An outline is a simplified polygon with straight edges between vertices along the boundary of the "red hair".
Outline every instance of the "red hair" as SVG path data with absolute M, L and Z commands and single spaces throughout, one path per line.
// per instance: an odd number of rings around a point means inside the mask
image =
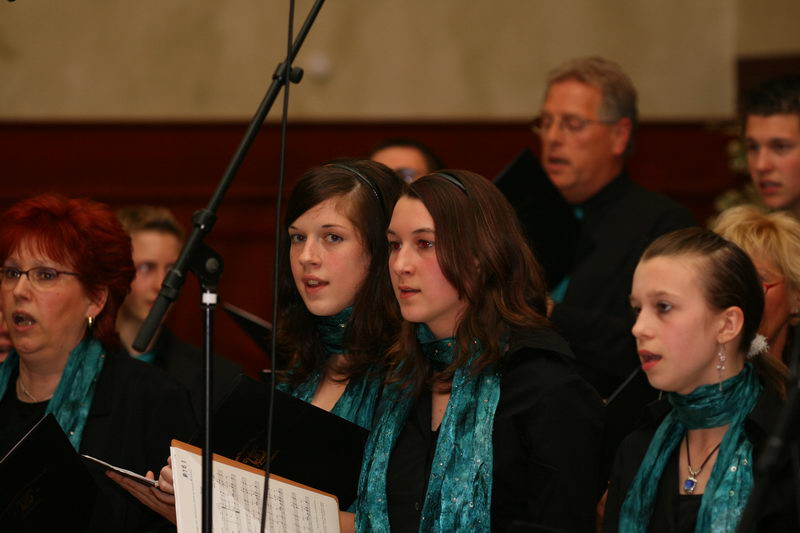
M 0 259 L 4 261 L 24 243 L 53 261 L 66 265 L 78 274 L 78 278 L 90 298 L 97 298 L 103 290 L 107 288 L 108 294 L 104 307 L 95 319 L 91 334 L 101 342 L 106 349 L 115 349 L 121 344 L 115 328 L 116 316 L 118 309 L 128 292 L 135 275 L 135 270 L 132 259 L 131 240 L 108 205 L 85 199 L 69 199 L 59 195 L 45 194 L 18 202 L 0 216 Z

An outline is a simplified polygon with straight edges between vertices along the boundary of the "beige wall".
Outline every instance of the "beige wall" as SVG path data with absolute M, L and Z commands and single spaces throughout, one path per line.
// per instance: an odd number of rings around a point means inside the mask
M 618 60 L 629 72 L 640 89 L 640 107 L 644 118 L 676 119 L 726 117 L 733 112 L 735 59 L 738 52 L 800 51 L 797 32 L 788 32 L 790 22 L 800 19 L 797 0 L 775 2 L 794 16 L 762 12 L 752 0 L 661 0 L 328 0 L 297 63 L 306 68 L 306 79 L 291 92 L 293 119 L 498 119 L 530 118 L 538 108 L 545 72 L 567 58 L 597 53 Z M 19 0 L 0 4 L 0 119 L 157 119 L 246 119 L 253 113 L 285 48 L 285 21 L 288 2 L 275 0 Z M 761 41 L 776 21 L 788 30 Z M 298 0 L 298 19 L 304 18 L 312 0 Z
M 800 54 L 800 0 L 737 0 L 739 17 L 738 48 L 740 54 L 747 56 L 754 56 L 776 54 Z

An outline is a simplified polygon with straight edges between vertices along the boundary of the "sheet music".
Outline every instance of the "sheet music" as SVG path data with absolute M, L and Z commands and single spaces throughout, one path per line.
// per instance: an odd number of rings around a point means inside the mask
M 261 498 L 263 491 L 264 473 L 253 468 L 215 455 L 214 460 L 213 501 L 213 533 L 258 533 L 260 522 Z M 339 533 L 338 503 L 334 497 L 274 476 L 270 480 L 270 489 L 265 533 Z M 174 441 L 171 451 L 179 533 L 201 533 L 201 499 L 202 463 L 199 449 Z
M 158 481 L 153 479 L 148 478 L 130 470 L 115 466 L 96 458 L 86 454 L 82 454 L 83 457 L 99 464 L 109 470 L 115 471 L 116 472 L 123 476 L 148 486 L 158 487 Z

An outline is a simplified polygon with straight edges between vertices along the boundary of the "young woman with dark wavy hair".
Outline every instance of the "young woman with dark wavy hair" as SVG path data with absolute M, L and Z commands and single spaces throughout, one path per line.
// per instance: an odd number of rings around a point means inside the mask
M 569 346 L 551 327 L 546 317 L 546 291 L 540 268 L 532 256 L 510 205 L 491 183 L 474 173 L 448 170 L 430 174 L 410 184 L 396 204 L 388 230 L 392 284 L 405 321 L 398 342 L 390 349 L 387 385 L 364 457 L 356 519 L 358 531 L 506 531 L 513 521 L 520 520 L 546 526 L 585 531 L 592 527 L 599 477 L 602 404 L 595 391 L 573 371 Z

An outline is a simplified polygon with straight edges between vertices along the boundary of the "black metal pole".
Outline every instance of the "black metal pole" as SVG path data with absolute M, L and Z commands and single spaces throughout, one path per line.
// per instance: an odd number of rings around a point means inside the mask
M 261 102 L 207 207 L 196 212 L 193 218 L 193 229 L 176 263 L 166 276 L 158 296 L 133 342 L 133 347 L 142 352 L 146 351 L 164 319 L 166 313 L 179 296 L 187 271 L 205 246 L 204 241 L 206 235 L 210 233 L 216 221 L 216 212 L 281 89 L 285 84 L 300 82 L 303 70 L 291 66 L 325 1 L 316 0 L 297 36 L 285 61 L 276 67 L 272 82 Z M 211 533 L 213 471 L 212 466 L 211 427 L 212 406 L 211 377 L 212 364 L 211 359 L 212 321 L 209 315 L 213 309 L 213 304 L 204 318 L 204 328 L 207 332 L 204 346 L 206 382 L 204 402 L 203 469 L 203 533 Z
M 202 475 L 203 498 L 202 503 L 202 531 L 209 533 L 213 532 L 213 451 L 211 439 L 212 398 L 213 380 L 213 312 L 217 302 L 218 294 L 213 290 L 207 289 L 202 292 L 202 306 L 204 317 L 204 365 L 205 375 L 203 397 L 204 419 L 204 426 L 207 430 L 203 434 Z
M 159 295 L 135 339 L 132 347 L 139 351 L 146 351 L 161 323 L 167 310 L 177 298 L 185 280 L 186 269 L 195 250 L 211 230 L 216 220 L 216 212 L 273 104 L 283 84 L 289 81 L 298 82 L 302 75 L 301 69 L 290 69 L 288 81 L 284 75 L 284 62 L 276 68 L 271 84 L 248 127 L 244 137 L 240 143 L 207 207 L 196 214 L 192 231 L 174 267 L 170 270 L 163 283 Z M 316 0 L 295 41 L 288 62 L 292 62 L 299 51 L 325 0 Z
M 202 512 L 201 516 L 202 532 L 213 532 L 213 460 L 212 424 L 213 402 L 213 334 L 214 330 L 213 315 L 218 299 L 217 287 L 224 268 L 224 262 L 221 255 L 203 243 L 196 251 L 189 268 L 199 279 L 201 286 L 201 307 L 203 311 L 203 350 L 204 386 L 202 392 L 203 418 L 203 437 L 201 486 L 202 496 Z

